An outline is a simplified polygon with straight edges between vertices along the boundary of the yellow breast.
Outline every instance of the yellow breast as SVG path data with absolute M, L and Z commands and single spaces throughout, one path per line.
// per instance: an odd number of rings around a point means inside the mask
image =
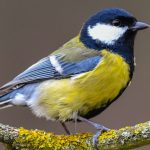
M 120 90 L 127 86 L 130 79 L 129 74 L 129 65 L 125 62 L 123 58 L 117 54 L 111 53 L 106 50 L 101 51 L 102 59 L 95 69 L 86 73 L 83 73 L 79 75 L 75 76 L 71 78 L 58 80 L 51 80 L 43 82 L 39 89 L 40 93 L 38 96 L 38 100 L 36 100 L 36 111 L 33 106 L 33 110 L 36 115 L 42 116 L 46 117 L 50 119 L 58 119 L 64 121 L 68 119 L 74 118 L 77 113 L 81 115 L 85 115 L 90 111 L 94 109 L 102 107 L 106 105 L 108 101 L 112 101 L 119 94 Z M 38 111 L 37 109 L 38 106 Z

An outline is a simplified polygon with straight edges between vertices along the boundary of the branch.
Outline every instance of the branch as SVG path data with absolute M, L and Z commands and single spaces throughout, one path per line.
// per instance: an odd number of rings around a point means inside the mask
M 45 133 L 44 131 L 36 130 L 29 130 L 22 128 L 16 129 L 18 128 L 11 127 L 7 125 L 0 124 L 0 142 L 2 142 L 8 145 L 8 149 L 14 150 L 18 149 L 25 150 L 32 150 L 30 149 L 37 150 L 49 150 L 53 149 L 58 150 L 90 150 L 94 149 L 92 142 L 92 134 L 87 133 L 72 135 L 56 135 L 52 133 Z M 117 130 L 111 130 L 102 134 L 98 139 L 98 149 L 103 150 L 111 150 L 130 149 L 139 147 L 150 144 L 150 120 L 149 122 L 138 124 L 132 127 L 127 127 Z

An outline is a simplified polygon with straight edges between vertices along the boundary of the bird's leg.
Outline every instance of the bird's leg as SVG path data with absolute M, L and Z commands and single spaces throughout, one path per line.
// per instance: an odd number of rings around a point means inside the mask
M 105 126 L 102 125 L 91 121 L 85 118 L 78 116 L 78 119 L 81 121 L 87 122 L 88 123 L 95 127 L 97 130 L 103 130 L 106 131 L 111 129 L 105 127 Z
M 87 119 L 82 117 L 78 116 L 78 119 L 81 121 L 83 121 L 88 123 L 93 126 L 98 130 L 99 130 L 93 137 L 93 144 L 96 150 L 97 148 L 98 150 L 97 145 L 98 138 L 102 133 L 103 132 L 110 130 L 111 129 L 107 128 L 104 126 L 100 124 L 98 124 Z
M 65 131 L 68 135 L 71 135 L 71 133 L 64 122 L 61 122 L 61 124 Z

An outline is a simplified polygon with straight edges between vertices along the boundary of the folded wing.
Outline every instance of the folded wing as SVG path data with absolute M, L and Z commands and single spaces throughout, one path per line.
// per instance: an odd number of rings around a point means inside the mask
M 68 78 L 74 75 L 89 71 L 93 69 L 100 61 L 101 57 L 99 56 L 94 56 L 80 61 L 74 62 L 67 62 L 63 61 L 63 58 L 66 56 L 58 55 L 51 55 L 47 57 L 46 57 L 30 67 L 26 70 L 20 74 L 11 81 L 6 84 L 0 88 L 0 91 L 5 94 L 11 92 L 9 91 L 15 90 L 27 84 L 40 82 L 44 80 L 53 79 L 59 79 Z

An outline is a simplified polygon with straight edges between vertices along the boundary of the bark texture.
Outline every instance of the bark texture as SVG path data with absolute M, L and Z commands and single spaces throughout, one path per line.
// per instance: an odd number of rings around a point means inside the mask
M 56 135 L 50 132 L 48 133 L 38 130 L 29 130 L 22 128 L 18 128 L 11 127 L 7 125 L 0 124 L 0 142 L 4 143 L 6 148 L 6 149 L 11 150 L 60 150 L 94 150 L 92 139 L 93 135 L 89 133 L 78 134 L 74 135 Z M 142 123 L 135 125 L 135 126 L 122 128 L 118 130 L 111 130 L 102 134 L 99 136 L 98 141 L 98 149 L 101 150 L 120 150 L 124 149 L 126 150 L 144 146 L 150 144 L 150 121 L 144 123 Z

